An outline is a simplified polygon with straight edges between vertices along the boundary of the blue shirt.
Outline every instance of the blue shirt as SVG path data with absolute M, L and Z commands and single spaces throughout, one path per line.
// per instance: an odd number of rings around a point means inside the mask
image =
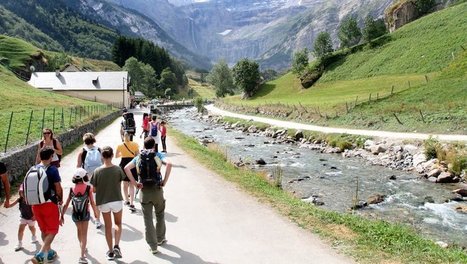
M 59 202 L 56 196 L 57 191 L 56 193 L 55 183 L 59 183 L 61 182 L 61 178 L 58 169 L 54 166 L 52 165 L 47 168 L 46 172 L 48 179 L 49 185 L 49 189 L 52 190 L 52 194 L 51 201 L 55 203 Z M 45 167 L 41 164 L 38 164 L 37 167 Z
M 161 153 L 157 152 L 156 155 L 160 160 L 164 162 L 165 160 L 165 155 Z M 135 157 L 134 157 L 131 162 L 132 163 L 136 166 L 140 156 L 139 155 Z M 142 150 L 145 151 L 147 150 Z

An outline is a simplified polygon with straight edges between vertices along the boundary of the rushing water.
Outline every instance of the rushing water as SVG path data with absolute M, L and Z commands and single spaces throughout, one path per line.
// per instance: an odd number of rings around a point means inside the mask
M 434 184 L 419 178 L 417 174 L 401 171 L 392 170 L 387 168 L 368 164 L 363 160 L 358 158 L 344 158 L 336 154 L 325 154 L 305 148 L 287 144 L 275 144 L 274 139 L 254 134 L 249 135 L 239 131 L 225 130 L 222 126 L 201 122 L 195 116 L 195 108 L 176 111 L 170 114 L 170 125 L 188 135 L 200 138 L 211 138 L 217 143 L 225 148 L 230 159 L 253 163 L 262 157 L 268 165 L 262 166 L 254 165 L 253 169 L 273 171 L 277 166 L 281 167 L 283 174 L 282 186 L 286 190 L 297 193 L 304 198 L 314 196 L 324 203 L 324 208 L 341 212 L 348 211 L 353 204 L 358 182 L 358 196 L 360 200 L 365 200 L 371 195 L 377 193 L 386 195 L 385 201 L 377 205 L 372 205 L 361 210 L 357 212 L 368 218 L 384 219 L 391 222 L 398 222 L 408 224 L 434 240 L 440 240 L 461 245 L 467 247 L 467 215 L 455 211 L 458 202 L 444 202 L 454 195 L 450 192 L 460 186 L 454 184 Z

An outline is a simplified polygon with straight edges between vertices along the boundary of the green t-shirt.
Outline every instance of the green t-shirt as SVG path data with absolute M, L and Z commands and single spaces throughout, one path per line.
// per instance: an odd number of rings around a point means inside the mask
M 125 174 L 119 166 L 114 165 L 114 166 L 106 168 L 102 167 L 97 168 L 94 172 L 90 182 L 96 189 L 96 205 L 100 205 L 111 202 L 118 201 L 122 201 L 123 199 L 121 192 L 121 182 L 125 178 Z

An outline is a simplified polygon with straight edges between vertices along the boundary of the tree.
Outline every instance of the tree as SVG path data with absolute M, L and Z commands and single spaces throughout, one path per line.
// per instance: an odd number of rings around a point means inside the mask
M 250 97 L 254 94 L 260 83 L 261 79 L 259 71 L 259 66 L 257 62 L 246 59 L 242 59 L 236 63 L 236 64 L 233 68 L 233 72 L 234 82 L 244 93 L 244 97 Z
M 371 15 L 368 15 L 365 19 L 363 31 L 363 37 L 365 42 L 370 42 L 370 41 L 379 37 L 387 33 L 387 29 L 383 20 L 384 19 L 379 19 L 375 20 Z
M 302 50 L 295 53 L 294 53 L 293 57 L 292 66 L 292 72 L 296 74 L 301 75 L 302 73 L 308 65 L 309 64 L 308 53 L 308 49 L 306 48 L 302 49 Z
M 321 58 L 332 52 L 333 52 L 332 42 L 329 33 L 325 32 L 320 32 L 315 40 L 314 45 L 313 52 L 316 57 Z
M 350 47 L 355 45 L 359 43 L 361 39 L 362 35 L 360 28 L 358 26 L 357 19 L 352 16 L 348 16 L 342 20 L 340 26 L 339 24 L 338 33 L 338 37 L 341 43 L 341 48 L 346 47 Z
M 123 68 L 128 71 L 131 78 L 131 92 L 139 91 L 148 96 L 155 97 L 157 94 L 156 88 L 158 84 L 154 69 L 150 65 L 143 63 L 139 61 L 136 58 L 132 57 L 127 59 Z
M 160 81 L 160 86 L 165 90 L 170 89 L 170 94 L 172 94 L 176 92 L 176 86 L 177 80 L 175 74 L 169 69 L 171 68 L 166 68 L 162 71 Z
M 420 14 L 420 15 L 424 15 L 428 13 L 434 8 L 436 4 L 436 0 L 415 0 L 414 3 L 416 6 Z
M 216 97 L 223 97 L 227 94 L 232 94 L 235 88 L 231 71 L 225 61 L 221 60 L 215 65 L 207 77 L 208 82 L 215 86 L 216 92 Z

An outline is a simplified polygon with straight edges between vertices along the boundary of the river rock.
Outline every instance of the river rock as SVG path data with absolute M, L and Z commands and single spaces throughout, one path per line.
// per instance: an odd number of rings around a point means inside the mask
M 438 241 L 434 243 L 436 244 L 442 248 L 448 248 L 449 245 L 445 242 L 441 241 Z
M 364 149 L 370 151 L 372 146 L 375 145 L 375 142 L 371 140 L 366 140 L 364 143 Z
M 376 155 L 380 153 L 382 153 L 386 151 L 386 148 L 382 145 L 374 145 L 370 147 L 370 150 L 372 154 Z
M 248 127 L 247 131 L 250 133 L 255 133 L 259 130 L 258 129 L 256 126 L 252 125 L 249 127 Z
M 413 156 L 413 166 L 416 166 L 422 163 L 426 162 L 426 157 L 424 153 L 418 153 Z
M 457 189 L 451 192 L 456 193 L 462 196 L 463 197 L 467 197 L 467 189 Z
M 256 160 L 256 164 L 260 165 L 264 165 L 268 164 L 264 161 L 265 160 L 261 158 L 258 160 Z
M 386 196 L 378 193 L 377 193 L 375 194 L 374 194 L 369 197 L 368 196 L 367 203 L 370 204 L 378 204 L 384 201 L 385 197 Z
M 390 177 L 389 175 L 389 180 L 396 180 L 397 179 L 396 175 L 391 175 Z
M 428 180 L 429 182 L 436 183 L 437 181 L 437 177 L 429 177 Z
M 432 177 L 437 177 L 441 174 L 441 170 L 437 168 L 435 169 L 434 169 L 428 172 L 426 176 L 429 178 Z
M 368 204 L 366 201 L 359 200 L 361 201 L 359 201 L 354 205 L 350 208 L 353 210 L 361 209 L 369 205 Z
M 448 183 L 453 182 L 453 178 L 454 176 L 449 172 L 443 172 L 438 176 L 437 181 L 439 183 Z
M 295 136 L 294 134 L 295 141 L 299 141 L 303 138 L 304 138 L 303 132 L 301 130 L 297 130 L 299 131 L 296 131 Z
M 459 205 L 457 206 L 456 206 L 455 210 L 460 213 L 465 214 L 467 214 L 467 205 Z

